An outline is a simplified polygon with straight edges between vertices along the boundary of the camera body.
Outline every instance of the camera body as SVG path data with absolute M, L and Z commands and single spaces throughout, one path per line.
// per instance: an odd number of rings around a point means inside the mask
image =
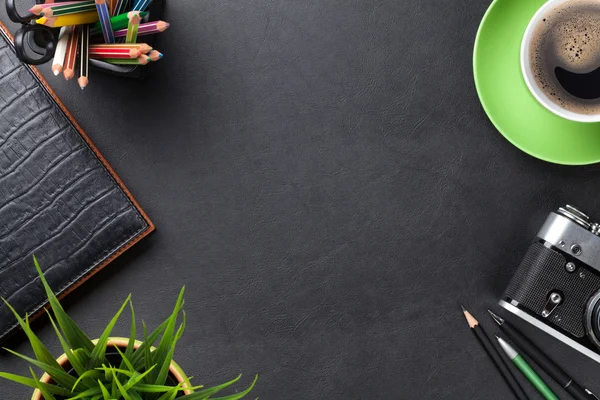
M 591 222 L 589 217 L 574 207 L 568 205 L 555 212 L 551 212 L 527 252 L 499 303 L 503 308 L 520 317 L 596 361 L 600 363 L 600 224 Z

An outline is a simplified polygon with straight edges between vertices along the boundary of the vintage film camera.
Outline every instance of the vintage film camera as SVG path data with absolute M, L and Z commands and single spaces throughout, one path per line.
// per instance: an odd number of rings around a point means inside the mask
M 568 205 L 555 212 L 551 212 L 527 252 L 499 303 L 502 307 L 598 362 L 600 362 L 600 224 L 591 222 L 588 216 L 574 207 Z

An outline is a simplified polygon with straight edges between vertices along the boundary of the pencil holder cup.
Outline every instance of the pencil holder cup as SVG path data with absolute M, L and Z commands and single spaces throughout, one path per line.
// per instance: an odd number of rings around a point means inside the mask
M 17 56 L 23 62 L 32 65 L 41 65 L 53 59 L 55 52 L 60 29 L 37 24 L 35 22 L 38 16 L 28 12 L 23 13 L 22 9 L 27 7 L 18 7 L 18 4 L 32 3 L 16 0 L 6 0 L 7 15 L 14 22 L 22 25 L 14 34 L 14 45 Z M 114 75 L 131 78 L 143 79 L 148 73 L 149 65 L 116 65 L 107 63 L 100 60 L 92 59 L 88 62 L 93 69 Z M 153 0 L 148 10 L 148 15 L 144 18 L 144 22 L 148 21 L 151 16 L 161 18 L 166 0 Z M 45 0 L 35 0 L 33 4 L 43 4 Z M 156 39 L 150 38 L 148 44 L 153 46 Z M 58 3 L 67 0 L 53 0 Z

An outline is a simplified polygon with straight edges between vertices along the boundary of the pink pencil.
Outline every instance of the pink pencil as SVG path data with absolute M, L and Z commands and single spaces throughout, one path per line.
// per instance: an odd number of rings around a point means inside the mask
M 137 35 L 140 36 L 158 33 L 162 32 L 169 28 L 170 24 L 166 22 L 162 21 L 154 21 L 151 22 L 139 24 L 139 26 Z M 115 37 L 126 37 L 127 33 L 127 29 L 122 29 L 114 31 Z

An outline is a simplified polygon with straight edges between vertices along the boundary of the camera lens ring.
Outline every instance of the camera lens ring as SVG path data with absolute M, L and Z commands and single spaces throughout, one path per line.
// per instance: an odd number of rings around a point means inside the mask
M 586 332 L 588 337 L 593 343 L 596 347 L 600 349 L 600 289 L 591 297 L 587 304 L 585 316 L 585 324 Z

